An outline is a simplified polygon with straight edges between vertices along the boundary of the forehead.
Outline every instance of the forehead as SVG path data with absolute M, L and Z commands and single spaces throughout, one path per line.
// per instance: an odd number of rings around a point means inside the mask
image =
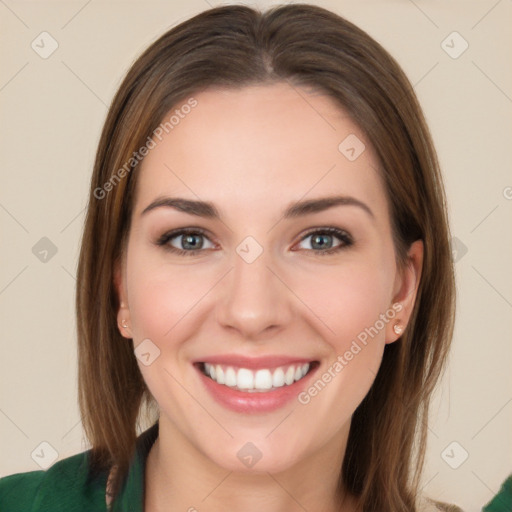
M 210 89 L 194 95 L 197 105 L 191 109 L 183 109 L 161 136 L 162 140 L 153 137 L 156 145 L 146 156 L 139 169 L 135 211 L 141 211 L 157 196 L 168 195 L 207 200 L 218 204 L 221 212 L 233 207 L 240 215 L 245 209 L 253 214 L 264 205 L 266 210 L 279 209 L 283 204 L 304 198 L 338 194 L 350 195 L 373 205 L 371 209 L 383 211 L 387 209 L 384 189 L 378 169 L 378 161 L 368 140 L 346 112 L 328 96 L 284 83 L 270 85 L 252 86 L 239 89 Z M 164 118 L 164 122 L 179 108 L 179 104 Z

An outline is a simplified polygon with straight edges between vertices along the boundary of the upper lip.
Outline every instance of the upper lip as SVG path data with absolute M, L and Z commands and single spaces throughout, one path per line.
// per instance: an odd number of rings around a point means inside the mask
M 310 358 L 304 358 L 295 356 L 277 355 L 272 355 L 256 357 L 250 357 L 241 355 L 228 354 L 222 355 L 208 356 L 194 361 L 195 364 L 202 363 L 208 363 L 214 365 L 220 365 L 231 366 L 250 369 L 258 369 L 271 368 L 296 364 L 301 365 L 312 362 L 317 360 Z

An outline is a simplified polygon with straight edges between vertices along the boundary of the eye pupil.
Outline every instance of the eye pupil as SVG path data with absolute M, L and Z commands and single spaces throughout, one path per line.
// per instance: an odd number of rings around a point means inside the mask
M 182 244 L 184 249 L 190 249 L 194 250 L 202 247 L 202 239 L 200 239 L 198 243 L 194 243 L 194 239 L 197 239 L 196 240 L 201 237 L 201 235 L 191 234 L 185 234 L 187 235 L 182 235 Z
M 312 247 L 317 248 L 323 250 L 332 246 L 332 236 L 330 235 L 326 235 L 322 234 L 320 235 L 316 235 L 312 237 Z M 322 240 L 325 242 L 326 237 L 328 240 L 330 237 L 330 244 L 329 241 L 323 244 Z

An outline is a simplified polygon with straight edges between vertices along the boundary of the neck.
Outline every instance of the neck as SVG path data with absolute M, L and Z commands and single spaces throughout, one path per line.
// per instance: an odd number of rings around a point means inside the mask
M 303 512 L 308 509 L 323 512 L 355 512 L 355 498 L 339 487 L 341 465 L 345 451 L 349 425 L 338 438 L 327 444 L 321 449 L 282 471 L 255 471 L 245 472 L 233 471 L 219 466 L 193 447 L 188 440 L 169 422 L 161 416 L 158 436 L 147 458 L 145 478 L 145 512 L 156 512 L 172 510 L 181 510 L 190 512 L 207 511 L 215 512 L 225 510 L 227 505 L 231 509 L 255 512 L 263 509 L 269 512 Z

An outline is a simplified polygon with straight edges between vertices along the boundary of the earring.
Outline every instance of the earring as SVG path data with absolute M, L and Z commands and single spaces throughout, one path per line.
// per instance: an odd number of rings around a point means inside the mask
M 126 324 L 126 320 L 123 320 L 122 323 L 122 327 L 124 328 L 128 328 L 128 325 Z
M 399 322 L 397 322 L 393 327 L 395 334 L 400 335 L 402 334 L 404 330 L 404 325 Z

